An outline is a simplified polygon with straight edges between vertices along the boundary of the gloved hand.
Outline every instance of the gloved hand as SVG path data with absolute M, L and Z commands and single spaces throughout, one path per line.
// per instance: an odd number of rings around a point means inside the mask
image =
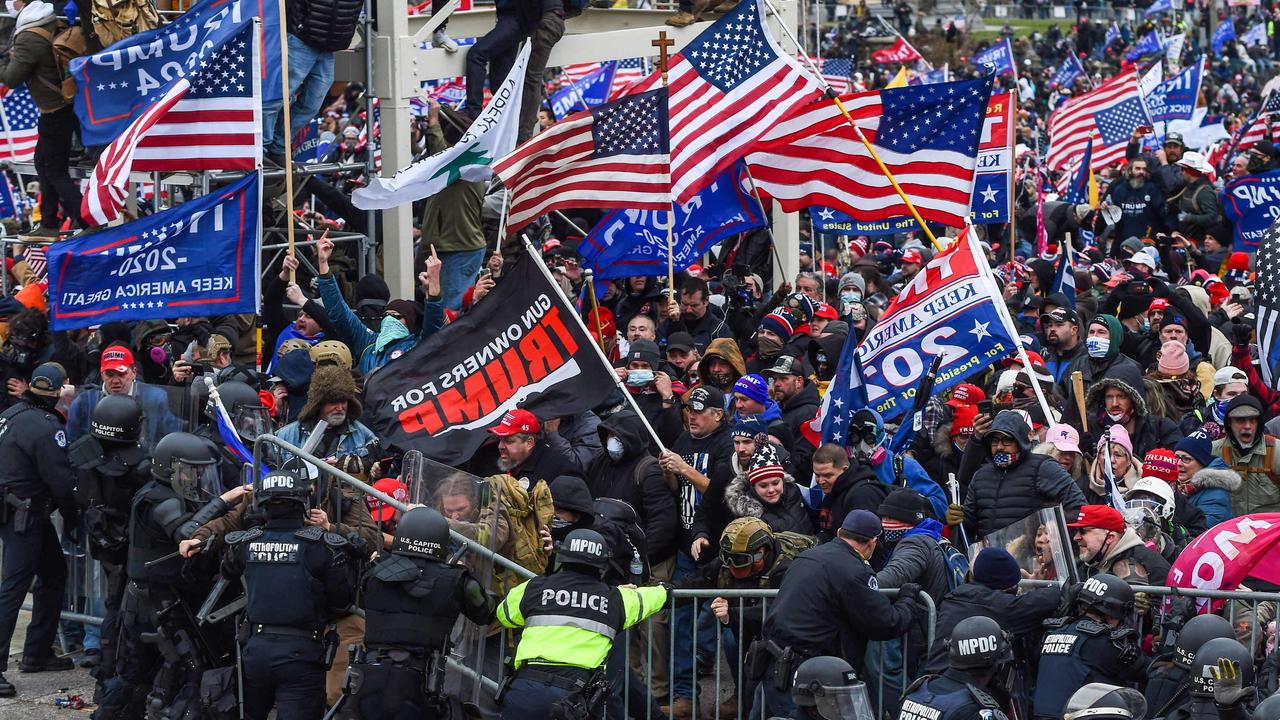
M 1152 603 L 1150 595 L 1145 592 L 1139 592 L 1135 594 L 1134 603 L 1136 612 L 1140 615 L 1145 615 L 1150 611 Z
M 1179 222 L 1185 222 L 1190 214 L 1184 211 L 1177 214 L 1177 218 Z
M 898 594 L 898 599 L 906 599 L 910 600 L 914 603 L 918 602 L 918 599 L 922 591 L 922 587 L 918 584 L 909 582 L 901 585 Z
M 1210 668 L 1214 678 L 1214 698 L 1217 705 L 1224 707 L 1231 707 L 1236 705 L 1243 699 L 1253 693 L 1253 687 L 1242 687 L 1242 678 L 1238 661 L 1221 658 L 1216 667 Z
M 965 517 L 965 510 L 962 505 L 954 504 L 950 504 L 947 509 L 945 515 L 945 523 L 952 526 L 963 524 Z
M 1253 326 L 1246 322 L 1232 322 L 1231 327 L 1232 339 L 1235 344 L 1240 345 L 1246 345 L 1252 340 Z

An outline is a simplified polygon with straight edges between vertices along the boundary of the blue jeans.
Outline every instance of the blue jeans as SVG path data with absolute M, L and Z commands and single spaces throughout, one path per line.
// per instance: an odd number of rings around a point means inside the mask
M 474 250 L 440 253 L 442 295 L 445 308 L 456 310 L 460 308 L 464 293 L 474 284 L 485 254 L 484 248 Z
M 304 125 L 316 116 L 334 80 L 334 53 L 327 51 L 316 50 L 292 34 L 288 34 L 289 82 L 290 95 L 294 97 L 291 107 L 289 138 L 294 137 Z M 285 141 L 282 114 L 283 103 L 279 100 L 263 104 L 263 143 L 267 154 L 283 155 L 285 151 Z
M 516 679 L 511 683 L 504 699 L 502 716 L 503 720 L 545 720 L 549 715 L 551 705 L 568 694 L 567 690 L 522 679 Z
M 708 602 L 700 604 L 677 605 L 672 609 L 671 620 L 674 636 L 671 643 L 672 658 L 671 665 L 671 699 L 682 698 L 694 699 L 694 687 L 696 680 L 694 637 L 696 632 L 697 642 L 696 655 L 713 660 L 718 649 L 716 635 L 725 629 L 710 611 Z M 676 569 L 673 576 L 674 582 L 693 572 L 698 567 L 691 557 L 682 552 L 677 554 Z M 725 633 L 727 642 L 732 642 L 730 634 Z M 724 650 L 730 651 L 727 644 Z

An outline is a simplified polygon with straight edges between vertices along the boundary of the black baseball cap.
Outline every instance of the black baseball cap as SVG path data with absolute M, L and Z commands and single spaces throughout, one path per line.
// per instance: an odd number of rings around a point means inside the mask
M 666 350 L 679 350 L 685 352 L 692 352 L 695 348 L 694 340 L 689 333 L 681 331 L 672 334 L 668 337 L 666 345 Z
M 773 366 L 762 372 L 767 375 L 791 375 L 807 377 L 809 373 L 805 362 L 802 357 L 796 357 L 786 354 L 782 354 L 778 359 Z
M 685 405 L 692 411 L 699 412 L 709 409 L 724 409 L 724 393 L 716 388 L 708 386 L 695 387 L 685 398 Z

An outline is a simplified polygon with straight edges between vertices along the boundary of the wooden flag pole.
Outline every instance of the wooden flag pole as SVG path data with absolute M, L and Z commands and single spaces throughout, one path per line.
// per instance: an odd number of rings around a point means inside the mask
M 603 350 L 604 348 L 604 337 L 597 295 L 594 286 L 594 272 L 590 269 L 584 269 L 583 273 L 590 298 L 597 340 Z
M 1016 84 L 1010 93 L 1009 126 L 1009 142 L 1010 162 L 1008 188 L 1008 214 L 1009 254 L 1011 271 L 1016 259 L 1015 199 L 1017 190 L 1015 183 L 1016 179 L 1016 145 L 1015 147 L 1018 101 L 1018 90 Z
M 671 302 L 675 302 L 674 268 L 674 227 L 675 217 L 674 196 L 671 200 L 672 205 L 668 213 L 667 242 L 668 258 L 668 297 Z M 660 31 L 657 39 L 650 44 L 659 50 L 659 66 L 662 76 L 662 86 L 667 89 L 669 82 L 669 67 L 668 56 L 669 50 L 675 43 L 674 39 L 670 38 L 665 31 Z
M 292 143 L 291 124 L 291 101 L 289 83 L 289 63 L 287 39 L 286 0 L 279 0 L 279 13 L 281 28 L 280 50 L 282 74 L 282 113 L 285 151 L 284 158 L 286 204 L 287 252 L 290 257 L 295 257 L 295 233 L 293 213 Z M 296 283 L 296 270 L 289 270 L 289 283 Z
M 827 97 L 832 100 L 876 163 L 878 168 L 890 183 L 926 236 L 931 242 L 937 251 L 942 252 L 943 248 L 925 222 L 921 215 L 867 139 L 835 92 L 823 77 L 806 53 L 800 53 L 801 59 L 825 89 Z M 783 16 L 773 5 L 772 0 L 762 0 L 773 14 L 779 19 L 779 25 L 788 38 L 797 48 L 801 47 L 795 36 L 782 20 Z

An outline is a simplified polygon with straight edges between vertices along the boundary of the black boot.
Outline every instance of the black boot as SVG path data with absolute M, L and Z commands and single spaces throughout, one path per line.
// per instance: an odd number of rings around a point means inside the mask
M 42 658 L 29 658 L 24 655 L 19 661 L 19 672 L 24 673 L 32 673 L 56 671 L 64 671 L 74 669 L 75 665 L 72 659 L 51 654 Z
M 16 696 L 16 689 L 14 685 L 5 678 L 3 674 L 0 674 L 0 698 L 10 698 Z

